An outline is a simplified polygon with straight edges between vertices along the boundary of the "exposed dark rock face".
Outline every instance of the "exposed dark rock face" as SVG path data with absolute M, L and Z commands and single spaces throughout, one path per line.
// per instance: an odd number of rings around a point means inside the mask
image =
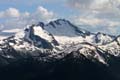
M 2 67 L 0 67 L 0 79 L 5 80 L 119 80 L 120 78 L 120 73 L 119 69 L 120 65 L 120 61 L 117 59 L 112 59 L 110 65 L 108 66 L 106 66 L 98 62 L 93 62 L 90 60 L 81 55 L 81 58 L 73 58 L 72 54 L 68 55 L 62 59 L 58 60 L 56 60 L 48 62 L 39 61 L 30 57 L 28 58 L 19 60 L 12 63 L 6 66 Z

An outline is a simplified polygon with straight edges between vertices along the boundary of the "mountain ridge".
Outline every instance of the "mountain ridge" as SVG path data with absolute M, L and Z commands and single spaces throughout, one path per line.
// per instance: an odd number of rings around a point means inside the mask
M 94 61 L 94 60 L 98 60 L 100 62 L 104 64 L 107 64 L 106 57 L 109 58 L 108 56 L 112 55 L 115 56 L 119 57 L 120 53 L 120 47 L 115 40 L 115 38 L 117 37 L 98 32 L 97 34 L 93 33 L 90 32 L 77 27 L 69 21 L 64 19 L 57 19 L 59 20 L 52 21 L 47 24 L 42 23 L 44 22 L 39 22 L 38 24 L 34 24 L 26 27 L 23 31 L 19 32 L 13 36 L 7 38 L 2 40 L 0 44 L 0 52 L 4 58 L 11 58 L 15 59 L 17 57 L 16 55 L 8 54 L 9 52 L 10 51 L 13 49 L 13 54 L 14 52 L 18 55 L 22 57 L 27 57 L 27 55 L 34 56 L 38 57 L 38 59 L 43 58 L 37 56 L 40 55 L 44 55 L 43 59 L 44 57 L 47 61 L 48 58 L 55 59 L 61 59 L 70 54 L 71 53 L 75 52 L 77 56 L 76 57 L 80 56 L 78 55 L 83 55 L 87 58 Z M 10 48 L 10 50 L 9 49 L 5 48 L 6 47 Z M 116 48 L 114 49 L 112 49 L 112 48 Z M 106 54 L 107 52 L 107 56 Z M 118 37 L 119 39 L 119 36 Z M 115 46 L 112 46 L 113 45 Z

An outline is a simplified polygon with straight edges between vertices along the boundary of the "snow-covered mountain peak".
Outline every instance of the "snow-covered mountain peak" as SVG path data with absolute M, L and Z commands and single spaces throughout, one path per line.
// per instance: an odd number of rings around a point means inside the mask
M 12 46 L 16 49 L 21 49 L 30 50 L 28 49 L 32 50 L 30 49 L 35 49 L 36 46 L 38 48 L 51 49 L 55 46 L 60 45 L 58 43 L 50 33 L 43 29 L 43 27 L 35 25 L 30 25 L 32 26 L 28 25 L 23 31 L 19 32 L 13 36 L 6 39 L 5 40 L 8 44 Z
M 118 36 L 117 37 L 117 41 L 120 45 L 120 35 Z
M 41 26 L 43 29 L 45 25 L 43 22 L 39 22 L 36 26 Z
M 63 19 L 57 19 L 59 20 L 52 21 L 48 23 L 45 27 L 45 29 L 51 33 L 53 33 L 53 35 L 64 36 L 75 37 L 79 35 L 84 36 L 88 35 L 85 33 L 89 33 L 89 32 L 79 28 L 71 23 L 70 21 Z M 56 31 L 56 32 L 55 33 L 55 31 Z
M 100 32 L 99 32 L 95 35 L 96 41 L 95 39 L 96 43 L 101 44 L 107 44 L 109 42 L 113 41 L 115 38 L 115 36 L 108 35 Z
M 120 57 L 120 36 L 117 37 L 110 42 L 104 45 L 99 46 L 100 48 L 112 55 L 118 57 Z
M 120 36 L 119 36 L 116 38 L 113 36 L 98 32 L 97 34 L 92 33 L 86 30 L 79 28 L 71 23 L 70 21 L 62 19 L 57 19 L 59 20 L 51 21 L 50 23 L 46 24 L 42 23 L 44 22 L 39 22 L 38 24 L 28 25 L 23 31 L 19 32 L 13 36 L 7 38 L 1 41 L 0 42 L 0 47 L 1 53 L 7 53 L 9 57 L 9 51 L 15 50 L 13 51 L 22 51 L 22 53 L 26 52 L 33 57 L 34 55 L 38 57 L 39 56 L 43 55 L 46 61 L 47 59 L 48 58 L 53 58 L 60 59 L 65 57 L 66 56 L 71 54 L 72 52 L 74 57 L 76 54 L 76 57 L 81 55 L 91 60 L 92 58 L 94 61 L 97 60 L 105 64 L 106 64 L 107 59 L 106 59 L 108 55 L 119 56 L 120 56 Z M 6 58 L 6 55 L 4 55 L 5 56 Z M 17 52 L 16 54 L 18 54 Z M 42 58 L 41 56 L 40 58 Z
M 63 19 L 56 19 L 58 20 L 50 21 L 47 25 L 54 23 L 58 25 L 61 25 L 71 23 L 67 20 Z
M 43 39 L 50 43 L 61 44 L 61 45 L 72 44 L 74 43 L 75 44 L 83 42 L 95 43 L 96 45 L 96 43 L 102 45 L 100 44 L 104 44 L 110 42 L 114 39 L 112 36 L 102 33 L 98 32 L 100 33 L 95 34 L 91 33 L 88 31 L 80 28 L 74 25 L 69 21 L 64 19 L 57 19 L 57 20 L 49 22 L 48 24 L 44 24 L 43 22 L 39 22 L 38 24 L 29 25 L 24 29 L 25 30 L 18 33 L 15 35 L 15 39 L 23 39 L 23 38 L 29 42 L 31 43 L 36 42 L 40 42 L 38 38 L 38 37 Z
M 44 24 L 43 22 L 39 22 L 38 24 L 28 25 L 23 31 L 19 32 L 16 35 L 15 33 L 14 39 L 19 40 L 17 41 L 21 41 L 23 40 L 29 42 L 31 44 L 35 43 L 40 44 L 41 44 L 41 41 L 46 41 L 44 42 L 52 43 L 54 45 L 64 45 L 62 46 L 66 45 L 75 44 L 85 42 L 94 43 L 92 44 L 97 44 L 102 45 L 100 44 L 105 44 L 112 41 L 115 38 L 111 36 L 103 33 L 100 33 L 100 32 L 96 34 L 90 32 L 86 30 L 80 28 L 73 24 L 69 21 L 64 19 L 57 19 L 57 20 L 49 22 L 48 24 Z
M 92 41 L 93 42 L 91 39 L 93 35 L 93 34 L 90 33 L 90 32 L 77 27 L 78 26 L 73 25 L 70 21 L 63 19 L 57 19 L 59 20 L 52 21 L 45 25 L 44 26 L 44 30 L 45 30 L 53 35 L 56 40 L 61 44 L 65 44 L 78 43 L 82 42 L 86 39 L 85 38 L 89 39 L 89 41 Z M 90 39 L 88 38 L 89 35 Z

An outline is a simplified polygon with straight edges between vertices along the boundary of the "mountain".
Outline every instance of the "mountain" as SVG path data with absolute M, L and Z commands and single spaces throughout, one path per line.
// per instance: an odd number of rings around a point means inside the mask
M 103 79 L 97 79 L 98 80 L 108 80 L 106 79 L 112 80 L 119 80 L 120 78 L 119 76 L 120 72 L 116 71 L 117 67 L 115 66 L 120 66 L 120 61 L 119 63 L 120 57 L 120 36 L 115 36 L 102 33 L 98 32 L 96 34 L 83 29 L 79 28 L 73 24 L 69 21 L 64 19 L 57 19 L 59 20 L 52 21 L 46 24 L 42 23 L 44 22 L 39 22 L 38 24 L 28 25 L 24 30 L 17 33 L 16 34 L 5 39 L 0 40 L 0 68 L 2 67 L 1 71 L 0 72 L 5 72 L 7 67 L 9 72 L 13 66 L 15 71 L 18 67 L 18 69 L 25 66 L 25 67 L 29 65 L 30 68 L 37 68 L 39 72 L 38 72 L 34 74 L 38 75 L 38 73 L 42 75 L 42 77 L 46 75 L 52 75 L 50 74 L 56 75 L 56 72 L 59 73 L 58 69 L 64 68 L 60 71 L 63 71 L 70 68 L 71 69 L 73 64 L 77 65 L 73 67 L 74 68 L 76 67 L 77 69 L 83 68 L 85 73 L 89 71 L 90 69 L 88 68 L 92 68 L 92 70 L 96 72 L 97 71 L 101 73 L 97 73 L 105 77 L 107 78 Z M 80 70 L 79 74 L 83 75 L 81 71 Z M 108 74 L 109 72 L 114 73 L 114 75 L 112 74 Z M 106 75 L 103 75 L 102 75 L 105 71 Z M 39 73 L 42 71 L 44 74 Z M 96 78 L 95 79 L 91 78 L 90 79 L 95 80 L 96 80 Z M 32 66 L 34 65 L 38 65 L 34 67 Z M 19 71 L 23 71 L 25 70 L 21 70 Z M 88 80 L 88 79 L 84 79 L 84 80 Z M 84 70 L 87 69 L 88 71 Z M 112 75 L 112 78 L 110 78 L 111 76 Z M 80 68 L 77 68 L 79 66 Z M 96 68 L 95 70 L 93 69 Z M 116 79 L 111 79 L 114 78 Z M 53 80 L 55 79 L 50 79 Z
M 40 22 L 37 24 L 29 25 L 22 31 L 15 34 L 15 35 L 2 40 L 1 41 L 0 46 L 0 50 L 3 55 L 0 56 L 7 58 L 11 58 L 13 59 L 17 57 L 16 55 L 20 55 L 23 57 L 28 56 L 26 55 L 36 56 L 47 53 L 45 57 L 49 57 L 56 58 L 56 59 L 60 58 L 60 59 L 64 57 L 70 53 L 75 51 L 79 52 L 79 54 L 83 55 L 88 58 L 90 57 L 99 61 L 105 64 L 107 64 L 106 60 L 105 62 L 105 56 L 106 58 L 105 52 L 107 52 L 110 54 L 115 56 L 116 50 L 118 49 L 113 50 L 112 49 L 112 48 L 116 48 L 116 46 L 120 46 L 116 43 L 118 42 L 115 36 L 109 35 L 102 33 L 98 32 L 97 34 L 89 32 L 89 31 L 81 29 L 74 25 L 69 21 L 64 19 L 57 19 L 59 20 L 52 21 L 47 24 L 42 23 L 44 22 Z M 8 54 L 9 52 L 10 51 L 17 52 L 17 54 L 13 55 L 12 54 Z M 114 46 L 108 46 L 111 45 L 114 44 Z M 119 52 L 116 53 L 119 55 Z M 64 50 L 69 49 L 66 51 Z M 119 47 L 117 47 L 118 48 L 119 50 Z M 58 55 L 61 54 L 63 55 Z
M 88 31 L 80 28 L 74 25 L 69 21 L 64 19 L 59 19 L 55 21 L 52 21 L 46 25 L 45 24 L 44 29 L 52 34 L 53 34 L 53 35 L 57 41 L 61 44 L 67 44 L 76 43 L 74 44 L 82 42 L 96 43 L 103 44 L 111 41 L 116 37 L 105 34 L 99 33 L 95 34 Z
M 113 41 L 105 45 L 98 46 L 100 47 L 100 48 L 109 53 L 112 55 L 117 56 L 115 57 L 119 57 L 120 55 L 120 36 L 117 36 Z

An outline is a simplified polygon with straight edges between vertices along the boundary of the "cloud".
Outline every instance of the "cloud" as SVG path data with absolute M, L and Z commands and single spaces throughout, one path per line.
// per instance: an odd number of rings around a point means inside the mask
M 119 18 L 120 14 L 120 0 L 67 0 L 67 3 L 70 7 L 75 8 L 79 11 L 80 11 L 80 15 L 83 14 L 85 14 L 83 15 L 87 17 L 90 16 L 97 18 L 106 19 L 116 20 L 120 20 L 120 16 Z M 87 16 L 86 14 L 87 12 Z
M 20 29 L 11 29 L 9 30 L 4 30 L 1 32 L 11 33 L 15 33 L 21 31 Z
M 45 8 L 41 6 L 39 6 L 36 11 L 32 14 L 31 13 L 31 18 L 36 20 L 39 21 L 44 20 L 42 21 L 47 21 L 47 22 L 54 18 L 56 14 L 51 11 L 49 11 Z
M 67 4 L 71 7 L 81 9 L 88 9 L 92 2 L 93 1 L 95 0 L 67 0 Z
M 118 8 L 120 7 L 120 0 L 67 0 L 67 4 L 71 7 L 83 10 L 108 10 L 114 7 L 115 9 L 115 7 Z
M 113 34 L 116 35 L 117 34 L 118 35 L 119 34 L 119 30 L 120 26 L 119 27 L 120 23 L 119 21 L 112 21 L 107 19 L 103 19 L 92 17 L 87 17 L 75 16 L 71 18 L 73 20 L 73 24 L 74 23 L 80 27 L 84 29 L 86 29 L 92 32 L 101 32 L 109 34 Z
M 55 18 L 56 16 L 56 14 L 54 12 L 50 11 L 45 8 L 41 6 L 39 6 L 35 11 L 31 13 L 26 11 L 24 12 L 20 12 L 18 9 L 14 8 L 10 8 L 4 11 L 0 11 L 0 20 L 4 20 L 3 23 L 0 23 L 5 27 L 2 29 L 15 29 L 16 28 L 23 29 L 26 25 L 36 23 L 40 21 L 45 22 L 47 22 Z
M 20 15 L 20 14 L 19 10 L 18 10 L 14 8 L 10 8 L 5 11 L 1 11 L 0 14 L 0 18 L 3 18 L 8 17 L 6 18 L 11 17 L 19 17 Z
M 113 27 L 119 25 L 120 25 L 120 22 L 118 21 L 113 21 L 105 19 L 103 19 L 92 17 L 83 17 L 79 16 L 76 16 L 72 17 L 74 23 L 78 24 L 79 25 L 84 24 L 82 25 L 86 24 L 92 26 L 102 25 L 107 26 Z
M 120 31 L 118 31 L 120 27 L 119 25 L 120 25 L 120 0 L 67 0 L 67 5 L 74 10 L 80 11 L 79 12 L 79 14 L 77 15 L 72 15 L 72 17 L 71 17 L 73 21 L 74 22 L 78 25 L 88 25 L 83 28 L 85 28 L 96 32 L 97 31 L 114 34 L 120 34 L 120 33 L 117 33 Z M 89 28 L 88 26 L 89 24 Z
M 76 9 L 82 13 L 80 14 L 84 13 L 83 14 L 89 13 L 88 17 L 89 16 L 92 15 L 92 16 L 100 18 L 113 19 L 118 19 L 118 16 L 120 16 L 120 0 L 67 0 L 67 4 L 68 6 Z
M 56 14 L 54 12 L 50 11 L 45 8 L 41 6 L 39 6 L 35 11 L 31 13 L 27 11 L 23 12 L 22 12 L 15 8 L 8 8 L 7 10 L 1 11 L 0 12 L 0 22 L 1 20 L 0 27 L 0 39 L 2 39 L 14 34 L 17 32 L 18 32 L 22 29 L 28 25 L 34 24 L 40 22 L 38 21 L 47 22 L 55 18 L 56 18 Z

